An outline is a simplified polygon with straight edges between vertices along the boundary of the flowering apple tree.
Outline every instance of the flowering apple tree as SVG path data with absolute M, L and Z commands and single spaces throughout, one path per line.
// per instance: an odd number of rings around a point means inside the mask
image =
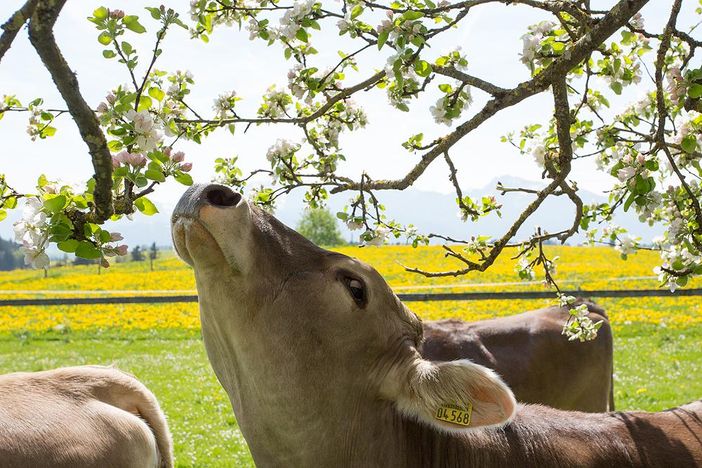
M 572 306 L 574 299 L 561 294 L 555 279 L 555 260 L 546 256 L 542 245 L 547 241 L 564 241 L 583 230 L 591 241 L 611 244 L 625 257 L 643 247 L 661 253 L 660 281 L 673 290 L 702 272 L 702 166 L 702 69 L 695 57 L 702 40 L 677 25 L 684 5 L 687 15 L 700 14 L 701 8 L 672 0 L 663 29 L 650 30 L 639 12 L 648 0 L 619 0 L 605 10 L 592 9 L 588 0 L 487 0 L 445 1 L 419 0 L 322 2 L 317 0 L 191 0 L 189 22 L 163 6 L 148 8 L 149 24 L 121 11 L 100 7 L 91 15 L 105 59 L 120 61 L 131 84 L 106 90 L 106 99 L 93 110 L 83 100 L 75 78 L 53 38 L 52 27 L 66 0 L 45 3 L 30 0 L 4 25 L 0 45 L 0 60 L 23 25 L 28 24 L 30 39 L 66 102 L 66 109 L 48 109 L 39 98 L 25 104 L 13 96 L 5 96 L 0 112 L 28 112 L 30 138 L 49 138 L 56 131 L 51 122 L 63 114 L 71 114 L 87 146 L 96 173 L 80 191 L 41 177 L 35 194 L 19 194 L 0 178 L 0 209 L 13 209 L 21 197 L 27 198 L 25 218 L 15 228 L 30 261 L 40 266 L 48 263 L 44 251 L 49 241 L 78 256 L 101 259 L 122 252 L 118 236 L 101 228 L 105 221 L 139 211 L 148 215 L 156 209 L 146 196 L 169 177 L 188 185 L 190 165 L 175 145 L 181 140 L 200 141 L 221 127 L 240 138 L 237 127 L 285 125 L 299 128 L 298 139 L 277 141 L 260 157 L 257 169 L 245 174 L 236 156 L 216 160 L 217 180 L 251 192 L 255 202 L 272 209 L 277 198 L 301 187 L 310 206 L 317 207 L 333 194 L 351 194 L 346 208 L 337 215 L 368 244 L 382 244 L 390 237 L 404 237 L 415 246 L 437 239 L 444 242 L 445 254 L 457 261 L 457 268 L 449 271 L 409 270 L 431 277 L 462 275 L 488 269 L 507 248 L 517 248 L 518 276 L 532 280 L 538 272 L 556 289 L 564 306 Z M 445 163 L 447 176 L 456 193 L 456 207 L 465 223 L 499 214 L 501 205 L 493 195 L 474 199 L 462 192 L 451 152 L 460 140 L 506 109 L 542 92 L 552 95 L 554 112 L 502 138 L 518 152 L 532 157 L 542 170 L 543 187 L 534 189 L 498 185 L 497 192 L 506 197 L 515 192 L 530 194 L 532 200 L 498 239 L 482 236 L 456 239 L 395 222 L 384 214 L 382 192 L 409 188 L 430 166 Z M 238 28 L 251 39 L 280 49 L 281 58 L 290 64 L 285 85 L 273 85 L 259 98 L 232 91 L 214 98 L 211 113 L 197 112 L 187 101 L 196 79 L 190 72 L 161 70 L 155 67 L 170 28 L 186 28 L 193 38 L 207 42 L 217 28 Z M 343 174 L 343 161 L 354 156 L 345 152 L 339 135 L 367 126 L 367 117 L 353 96 L 377 90 L 386 95 L 387 105 L 403 111 L 427 112 L 447 130 L 428 137 L 423 132 L 403 137 L 398 143 L 418 161 L 394 179 L 375 179 L 369 169 L 355 178 Z M 473 74 L 464 53 L 458 48 L 437 51 L 432 46 L 438 36 L 448 33 L 489 3 L 503 6 L 505 16 L 527 7 L 540 11 L 546 19 L 524 30 L 522 47 L 514 55 L 531 72 L 528 80 L 508 86 L 495 84 Z M 608 203 L 584 205 L 570 171 L 573 160 L 595 158 L 599 169 L 614 176 Z M 574 217 L 556 233 L 540 229 L 525 238 L 516 238 L 518 231 L 550 196 L 570 199 Z M 665 236 L 647 244 L 611 222 L 616 211 L 635 211 L 643 223 L 665 225 Z M 339 60 L 322 64 L 315 39 L 320 30 L 333 30 L 355 46 L 339 51 Z M 575 339 L 591 339 L 598 329 L 582 307 L 574 307 L 565 331 Z M 145 62 L 128 40 L 130 35 L 146 33 L 146 24 L 154 29 L 154 46 Z M 621 113 L 609 112 L 610 99 L 645 88 L 648 94 Z M 369 71 L 359 68 L 359 57 L 379 55 L 386 65 Z M 238 101 L 252 98 L 260 101 L 256 115 L 239 115 Z M 417 97 L 426 93 L 435 101 L 427 110 L 416 107 Z M 350 70 L 363 78 L 349 83 Z M 477 95 L 485 104 L 474 106 Z

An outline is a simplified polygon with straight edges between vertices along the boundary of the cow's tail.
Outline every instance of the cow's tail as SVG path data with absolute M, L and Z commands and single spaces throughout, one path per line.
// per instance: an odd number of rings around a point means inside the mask
M 148 425 L 155 439 L 160 461 L 159 468 L 172 468 L 174 464 L 172 439 L 165 416 L 154 394 L 143 384 L 133 376 L 113 367 L 103 367 L 93 366 L 97 369 L 103 370 L 107 381 L 96 396 L 107 403 L 137 415 Z

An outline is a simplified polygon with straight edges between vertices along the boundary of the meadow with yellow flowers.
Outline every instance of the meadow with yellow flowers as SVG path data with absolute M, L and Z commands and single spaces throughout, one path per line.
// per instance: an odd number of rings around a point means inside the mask
M 210 369 L 200 338 L 197 304 L 191 303 L 0 307 L 0 372 L 35 370 L 78 364 L 114 364 L 135 374 L 157 394 L 172 426 L 178 466 L 252 466 L 248 450 L 223 392 Z M 596 301 L 607 310 L 615 332 L 615 398 L 618 409 L 658 410 L 702 397 L 702 305 L 699 297 L 683 297 L 673 294 L 669 297 L 602 299 Z M 0 299 L 52 297 L 86 297 L 195 294 L 194 278 L 190 268 L 173 255 L 164 253 L 151 272 L 148 262 L 117 263 L 98 272 L 97 266 L 68 266 L 49 269 L 46 278 L 43 271 L 23 270 L 0 273 Z M 459 277 L 429 278 L 406 272 L 405 267 L 420 266 L 427 270 L 448 270 L 461 266 L 443 256 L 440 247 L 387 246 L 358 248 L 349 246 L 337 249 L 375 266 L 397 293 L 545 290 L 539 281 L 520 281 L 508 253 L 486 272 Z M 642 251 L 623 261 L 614 250 L 603 247 L 565 247 L 548 247 L 547 255 L 559 257 L 556 277 L 561 287 L 568 290 L 623 289 L 647 289 L 659 287 L 652 270 L 658 259 L 654 253 Z M 553 304 L 555 299 L 445 302 L 412 302 L 409 307 L 424 319 L 456 318 L 475 320 L 512 314 Z
M 45 278 L 42 271 L 22 270 L 0 273 L 0 297 L 5 298 L 159 295 L 195 294 L 194 278 L 189 267 L 172 254 L 158 260 L 152 272 L 147 262 L 118 263 L 99 272 L 95 266 L 71 266 L 52 269 Z M 138 304 L 0 308 L 0 333 L 30 332 L 34 334 L 62 330 L 195 330 L 199 328 L 197 306 L 191 302 L 157 305 Z M 421 266 L 427 270 L 437 271 L 454 269 L 459 265 L 443 256 L 440 247 L 413 248 L 408 246 L 367 247 L 362 248 L 348 246 L 337 250 L 374 265 L 397 293 L 423 292 L 508 291 L 545 290 L 540 281 L 520 281 L 508 256 L 504 256 L 486 272 L 459 277 L 429 278 L 405 271 L 405 266 Z M 559 258 L 556 278 L 563 289 L 573 290 L 622 289 L 649 289 L 658 287 L 658 281 L 652 271 L 658 257 L 652 252 L 641 251 L 624 262 L 614 250 L 603 247 L 548 247 L 548 256 Z M 697 297 L 677 297 L 673 294 L 670 298 L 647 298 L 603 299 L 599 301 L 607 309 L 616 330 L 634 323 L 679 328 L 702 324 L 702 307 Z M 431 320 L 449 317 L 474 320 L 517 313 L 551 304 L 553 300 L 491 300 L 467 302 L 413 302 L 410 307 L 424 319 Z

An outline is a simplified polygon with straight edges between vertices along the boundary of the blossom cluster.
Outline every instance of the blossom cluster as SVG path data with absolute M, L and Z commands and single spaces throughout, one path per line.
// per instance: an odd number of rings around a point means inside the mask
M 235 91 L 231 91 L 227 93 L 221 94 L 214 100 L 213 109 L 216 114 L 216 118 L 220 119 L 224 119 L 230 117 L 236 102 L 239 100 Z
M 542 21 L 535 25 L 529 26 L 528 31 L 522 38 L 523 45 L 522 49 L 521 58 L 522 63 L 532 68 L 534 67 L 534 63 L 539 61 L 542 48 L 542 43 L 545 37 L 551 35 L 556 26 L 555 22 L 547 21 Z
M 21 250 L 24 255 L 25 264 L 30 265 L 35 268 L 43 269 L 48 267 L 50 262 L 48 256 L 45 251 L 48 245 L 48 233 L 49 223 L 46 214 L 43 209 L 43 203 L 39 198 L 33 197 L 25 199 L 25 205 L 22 214 L 22 218 L 14 224 L 14 228 L 15 240 L 21 244 Z
M 567 307 L 570 315 L 562 330 L 562 334 L 568 337 L 569 342 L 577 340 L 581 342 L 590 341 L 597 337 L 597 332 L 602 325 L 604 321 L 593 322 L 589 315 L 589 311 L 587 304 L 583 303 L 575 306 L 576 298 L 572 296 L 559 295 L 559 300 L 561 307 Z

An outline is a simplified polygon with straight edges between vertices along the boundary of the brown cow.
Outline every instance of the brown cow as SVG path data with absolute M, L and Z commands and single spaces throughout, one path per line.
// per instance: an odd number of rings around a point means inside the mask
M 604 311 L 593 303 L 582 301 L 587 304 L 593 321 L 604 321 L 596 339 L 587 343 L 569 342 L 562 334 L 563 325 L 568 317 L 568 310 L 560 307 L 548 307 L 512 316 L 474 322 L 467 322 L 453 319 L 424 322 L 424 341 L 419 351 L 425 359 L 443 361 L 466 359 L 495 370 L 512 390 L 517 400 L 524 403 L 537 403 L 560 409 L 593 412 L 602 412 L 614 409 L 612 376 L 613 368 L 613 350 L 612 331 Z
M 172 219 L 173 238 L 179 255 L 193 267 L 198 288 L 203 338 L 211 364 L 228 395 L 242 431 L 258 466 L 312 467 L 373 467 L 478 466 L 482 467 L 631 466 L 697 466 L 702 464 L 702 401 L 660 413 L 586 413 L 557 410 L 537 405 L 517 406 L 510 390 L 493 371 L 469 361 L 438 362 L 422 359 L 417 349 L 422 338 L 422 322 L 405 308 L 374 268 L 346 256 L 321 249 L 222 185 L 192 186 L 179 201 Z
M 112 467 L 137 468 L 169 468 L 173 466 L 172 443 L 166 420 L 154 395 L 134 377 L 111 367 L 81 366 L 31 373 L 13 373 L 0 376 L 0 467 L 17 468 L 105 468 Z

